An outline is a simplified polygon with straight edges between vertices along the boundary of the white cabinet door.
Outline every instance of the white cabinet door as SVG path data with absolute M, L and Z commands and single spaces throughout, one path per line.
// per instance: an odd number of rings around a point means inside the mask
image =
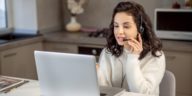
M 22 46 L 15 48 L 9 49 L 1 52 L 1 57 L 0 55 L 1 63 L 1 74 L 4 75 L 20 77 L 22 78 L 37 79 L 37 75 L 36 70 L 34 56 L 34 50 L 42 50 L 42 43 L 33 43 L 35 44 L 31 44 L 23 46 Z

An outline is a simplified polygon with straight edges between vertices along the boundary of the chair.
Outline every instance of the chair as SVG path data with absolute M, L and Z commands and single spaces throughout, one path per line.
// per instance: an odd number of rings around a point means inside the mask
M 175 77 L 173 73 L 167 70 L 166 70 L 163 78 L 160 85 L 160 95 L 158 96 L 176 96 L 176 82 Z

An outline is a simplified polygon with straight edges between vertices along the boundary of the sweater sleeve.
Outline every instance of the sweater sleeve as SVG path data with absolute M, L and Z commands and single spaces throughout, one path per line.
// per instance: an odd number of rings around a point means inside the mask
M 159 88 L 160 83 L 163 77 L 165 70 L 165 58 L 163 53 L 162 51 L 162 55 L 159 57 L 155 57 L 150 54 L 150 56 L 143 58 L 146 59 L 145 64 L 141 67 L 144 67 L 141 69 L 140 61 L 138 59 L 139 55 L 131 54 L 129 54 L 128 58 L 127 56 L 126 72 L 126 76 L 130 91 L 133 92 L 141 93 L 146 94 L 153 94 L 156 89 Z
M 107 55 L 110 55 L 106 53 L 106 49 L 103 49 L 100 56 L 99 61 L 99 68 L 97 73 L 98 75 L 98 81 L 100 86 L 108 86 L 112 87 L 111 78 L 110 76 L 112 75 L 111 68 L 110 60 L 109 59 Z

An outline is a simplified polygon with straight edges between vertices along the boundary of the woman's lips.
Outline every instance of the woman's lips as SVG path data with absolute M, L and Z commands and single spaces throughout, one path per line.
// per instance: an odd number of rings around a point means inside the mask
M 118 37 L 119 42 L 120 41 L 123 41 L 124 37 Z

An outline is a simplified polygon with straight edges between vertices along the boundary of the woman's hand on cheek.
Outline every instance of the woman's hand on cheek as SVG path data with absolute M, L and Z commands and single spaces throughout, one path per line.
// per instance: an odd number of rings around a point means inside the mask
M 124 47 L 132 53 L 135 54 L 140 54 L 143 50 L 142 41 L 141 36 L 142 35 L 138 34 L 138 42 L 136 39 L 132 38 L 131 38 L 127 41 L 125 42 Z

